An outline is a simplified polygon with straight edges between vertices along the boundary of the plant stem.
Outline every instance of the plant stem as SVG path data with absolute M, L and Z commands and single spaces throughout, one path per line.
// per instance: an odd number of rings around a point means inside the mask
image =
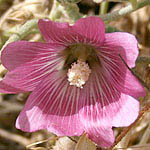
M 127 14 L 128 14 L 143 7 L 147 5 L 150 5 L 150 0 L 144 0 L 140 1 L 137 5 L 137 9 L 134 9 L 131 4 L 119 10 L 115 11 L 114 12 L 101 15 L 98 17 L 102 18 L 103 21 L 107 22 L 112 21 L 126 15 Z
M 63 2 L 59 4 L 61 4 L 61 5 L 64 9 L 70 18 L 74 20 L 74 22 L 80 18 L 84 16 L 79 12 L 79 8 L 78 8 L 77 4 L 73 3 Z
M 102 14 L 106 14 L 108 9 L 108 4 L 109 4 L 106 0 L 104 3 L 103 1 L 100 5 L 100 10 L 99 14 L 102 15 Z
M 17 33 L 16 33 L 9 37 L 9 38 L 3 46 L 2 49 L 9 43 L 19 40 L 23 38 L 27 35 L 28 35 L 28 34 L 31 30 L 32 29 L 37 27 L 38 21 L 37 19 L 32 19 L 34 20 L 30 20 L 25 23 L 22 27 L 19 28 L 21 29 L 18 29 Z

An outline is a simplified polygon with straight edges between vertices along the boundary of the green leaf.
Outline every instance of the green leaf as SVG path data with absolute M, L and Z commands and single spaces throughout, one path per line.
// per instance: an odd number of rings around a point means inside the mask
M 131 3 L 133 8 L 136 9 L 137 7 L 137 0 L 129 0 Z
M 121 32 L 121 31 L 114 27 L 108 26 L 110 25 L 105 25 L 105 29 L 106 33 L 117 32 Z

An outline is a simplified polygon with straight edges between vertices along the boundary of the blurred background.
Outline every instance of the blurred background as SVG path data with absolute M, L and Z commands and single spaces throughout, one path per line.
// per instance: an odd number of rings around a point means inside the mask
M 22 150 L 26 149 L 33 150 L 74 150 L 77 141 L 80 138 L 76 137 L 68 138 L 70 137 L 62 137 L 60 138 L 44 130 L 32 133 L 25 133 L 16 129 L 15 126 L 15 121 L 24 104 L 30 93 L 10 94 L 4 94 L 0 93 L 0 150 Z M 58 8 L 58 3 L 54 0 L 0 0 L 0 49 L 1 49 L 10 36 L 16 33 L 25 22 L 33 19 L 48 18 L 56 18 L 52 20 L 61 21 L 66 21 L 72 23 L 72 20 L 63 9 Z M 109 23 L 110 26 L 117 28 L 117 30 L 122 31 L 129 32 L 133 34 L 138 38 L 140 54 L 135 67 L 134 70 L 141 79 L 150 87 L 150 6 L 147 6 L 131 14 Z M 128 133 L 124 138 L 117 146 L 117 148 L 122 147 L 133 147 L 127 149 L 144 150 L 150 150 L 150 114 L 147 110 L 142 117 L 138 122 Z M 85 15 L 99 15 L 100 4 L 95 2 L 99 0 L 81 0 L 77 5 L 79 9 L 79 12 Z M 34 41 L 43 41 L 41 36 L 37 27 L 34 27 L 26 36 L 22 38 L 23 40 Z M 109 2 L 108 13 L 125 7 L 129 3 L 125 3 Z M 141 104 L 141 109 L 150 102 L 150 97 L 147 91 L 147 96 L 141 99 L 139 99 Z M 7 71 L 1 64 L 0 69 L 0 78 L 2 79 Z M 114 128 L 115 136 L 119 135 L 124 128 Z M 55 10 L 57 12 L 55 15 Z M 60 9 L 59 11 L 56 9 Z

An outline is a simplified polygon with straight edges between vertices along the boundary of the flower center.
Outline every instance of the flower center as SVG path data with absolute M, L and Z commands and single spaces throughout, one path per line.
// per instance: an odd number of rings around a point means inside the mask
M 71 67 L 72 68 L 68 69 L 67 77 L 68 75 L 68 80 L 70 83 L 70 85 L 73 85 L 80 88 L 83 88 L 83 86 L 86 82 L 87 81 L 88 81 L 89 76 L 91 72 L 91 70 L 88 65 L 88 64 L 83 61 L 80 59 L 78 59 L 77 62 L 72 63 Z

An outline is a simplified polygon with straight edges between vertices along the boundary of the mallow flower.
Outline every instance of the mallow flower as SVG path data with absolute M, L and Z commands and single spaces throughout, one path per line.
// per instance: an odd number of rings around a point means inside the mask
M 82 18 L 77 21 L 72 26 L 67 23 L 60 23 L 42 19 L 38 21 L 39 28 L 46 42 L 44 43 L 37 42 L 19 41 L 8 44 L 2 52 L 1 58 L 2 64 L 7 68 L 8 72 L 2 81 L 0 81 L 0 92 L 5 93 L 15 93 L 32 91 L 25 105 L 16 122 L 16 127 L 26 132 L 33 132 L 41 129 L 45 129 L 59 136 L 80 136 L 85 132 L 89 138 L 102 147 L 110 147 L 114 141 L 114 136 L 112 127 L 117 127 L 128 126 L 135 121 L 139 112 L 139 102 L 135 99 L 145 95 L 144 89 L 137 79 L 132 74 L 128 69 L 123 61 L 124 60 L 130 68 L 135 67 L 135 61 L 138 55 L 137 41 L 135 37 L 128 33 L 121 32 L 105 33 L 105 27 L 103 21 L 98 17 L 90 16 L 92 17 Z

